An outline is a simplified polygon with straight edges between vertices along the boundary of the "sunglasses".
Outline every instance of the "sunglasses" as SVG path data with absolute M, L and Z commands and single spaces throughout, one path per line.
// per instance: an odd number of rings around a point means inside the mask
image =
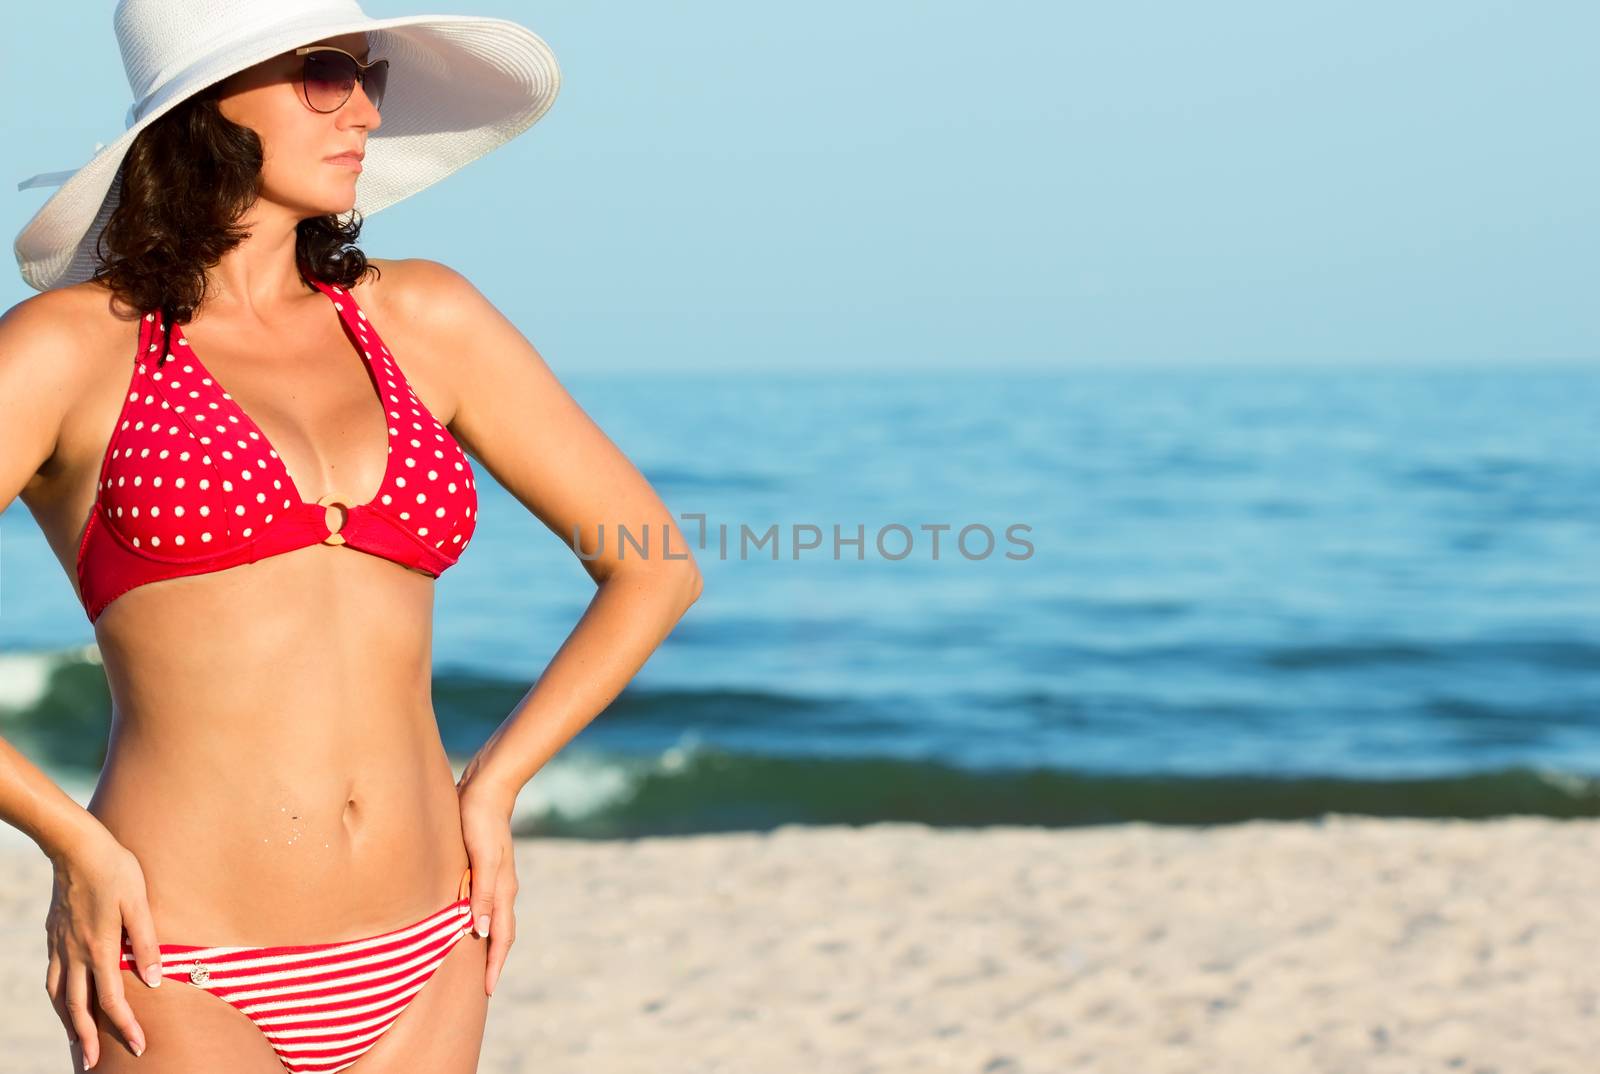
M 386 86 L 389 60 L 383 59 L 364 64 L 347 51 L 330 46 L 310 46 L 295 49 L 294 55 L 304 58 L 300 81 L 306 104 L 317 112 L 331 113 L 342 107 L 352 95 L 355 84 L 359 82 L 374 108 L 380 110 Z

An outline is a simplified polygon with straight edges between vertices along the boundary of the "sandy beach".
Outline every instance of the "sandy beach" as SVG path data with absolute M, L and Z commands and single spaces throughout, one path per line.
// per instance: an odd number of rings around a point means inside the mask
M 1589 1071 L 1600 1046 L 1597 870 L 1600 822 L 1521 818 L 1466 822 L 1331 816 L 1321 823 L 1259 822 L 1200 829 L 1137 824 L 1058 830 L 1019 828 L 940 830 L 904 823 L 614 842 L 519 840 L 518 938 L 492 1003 L 480 1070 L 497 1074 L 713 1074 L 911 1074 L 929 1070 L 992 1074 L 1080 1071 L 1138 1074 L 1284 1072 L 1542 1074 Z M 4 934 L 0 1028 L 6 1074 L 57 1074 L 70 1069 L 65 1038 L 44 994 L 43 920 L 51 887 L 47 861 L 30 847 L 11 847 L 0 890 Z

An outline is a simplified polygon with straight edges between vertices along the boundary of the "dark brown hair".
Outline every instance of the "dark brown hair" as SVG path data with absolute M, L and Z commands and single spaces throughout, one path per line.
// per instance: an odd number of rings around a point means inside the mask
M 172 327 L 190 320 L 206 295 L 206 270 L 250 234 L 238 221 L 259 195 L 263 156 L 261 139 L 252 128 L 229 121 L 219 110 L 220 82 L 190 97 L 152 123 L 132 143 L 119 169 L 120 199 L 96 243 L 97 268 L 93 276 L 139 314 L 160 308 L 169 338 Z M 310 275 L 330 284 L 350 287 L 369 272 L 378 273 L 355 244 L 363 223 L 354 208 L 347 223 L 334 213 L 305 219 L 298 223 L 295 258 L 303 281 Z

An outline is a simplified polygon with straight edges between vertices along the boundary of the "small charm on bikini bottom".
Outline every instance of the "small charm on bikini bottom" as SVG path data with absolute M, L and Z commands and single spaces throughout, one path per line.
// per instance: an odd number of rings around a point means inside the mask
M 196 959 L 189 974 L 189 978 L 192 984 L 203 985 L 209 980 L 210 974 L 209 969 L 200 961 Z

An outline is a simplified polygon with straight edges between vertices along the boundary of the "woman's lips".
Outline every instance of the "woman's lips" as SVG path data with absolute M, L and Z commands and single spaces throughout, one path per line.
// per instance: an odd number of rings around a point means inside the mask
M 327 162 L 336 165 L 355 168 L 358 172 L 362 170 L 362 159 L 353 154 L 345 154 L 343 155 L 327 158 Z

